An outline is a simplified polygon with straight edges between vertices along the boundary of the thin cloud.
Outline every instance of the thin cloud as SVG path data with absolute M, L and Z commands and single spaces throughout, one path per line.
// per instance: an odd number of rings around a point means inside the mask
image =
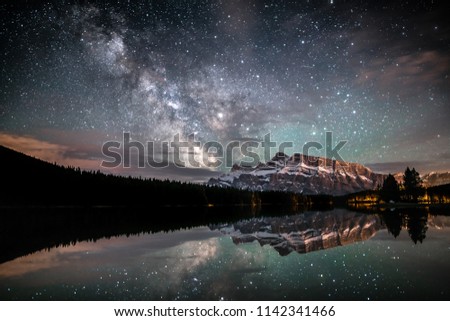
M 375 172 L 386 174 L 391 173 L 391 174 L 404 172 L 407 167 L 411 168 L 415 168 L 420 174 L 426 174 L 432 171 L 448 171 L 448 164 L 439 160 L 434 161 L 404 161 L 392 162 L 374 163 L 370 163 L 364 164 Z
M 378 58 L 371 61 L 367 67 L 361 71 L 360 76 L 357 81 L 358 84 L 365 84 L 369 82 L 373 82 L 377 84 L 379 88 L 387 90 L 400 87 L 404 89 L 404 94 L 426 85 L 427 87 L 431 84 L 438 85 L 447 81 L 445 75 L 450 67 L 450 61 L 449 57 L 436 51 L 427 51 L 423 52 L 406 55 L 401 55 L 392 61 L 388 61 L 384 58 Z
M 66 166 L 73 166 L 91 170 L 99 168 L 100 160 L 86 157 L 87 154 L 80 150 L 78 151 L 72 147 L 66 145 L 58 144 L 43 140 L 38 139 L 31 136 L 23 136 L 0 132 L 0 145 L 4 146 L 25 154 L 51 163 L 55 163 Z

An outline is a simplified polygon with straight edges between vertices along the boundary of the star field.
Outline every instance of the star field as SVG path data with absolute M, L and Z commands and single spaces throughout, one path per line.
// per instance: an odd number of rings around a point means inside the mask
M 304 254 L 293 253 L 282 257 L 271 245 L 260 246 L 257 242 L 235 245 L 229 236 L 221 236 L 205 227 L 169 233 L 160 233 L 98 240 L 97 242 L 80 242 L 71 246 L 53 248 L 47 251 L 41 251 L 0 265 L 0 297 L 18 300 L 229 300 L 431 300 L 445 300 L 450 292 L 445 285 L 448 278 L 448 227 L 430 227 L 426 241 L 422 244 L 414 244 L 406 232 L 402 232 L 397 239 L 382 229 L 370 240 Z
M 422 170 L 450 170 L 449 50 L 449 25 L 444 15 L 443 2 L 433 1 L 390 3 L 383 1 L 374 4 L 358 1 L 172 1 L 102 1 L 8 2 L 0 4 L 0 64 L 2 75 L 0 82 L 0 143 L 37 154 L 38 145 L 44 143 L 58 156 L 49 159 L 95 168 L 102 157 L 101 146 L 106 140 L 119 139 L 124 131 L 143 142 L 168 140 L 178 133 L 184 138 L 193 132 L 201 142 L 213 140 L 225 143 L 234 139 L 261 139 L 268 132 L 276 142 L 292 141 L 297 152 L 308 141 L 324 142 L 326 131 L 333 131 L 334 139 L 349 141 L 342 151 L 343 159 L 372 165 L 375 170 L 402 170 L 404 165 L 414 165 Z M 150 171 L 147 176 L 166 175 L 177 178 L 179 173 L 156 174 Z

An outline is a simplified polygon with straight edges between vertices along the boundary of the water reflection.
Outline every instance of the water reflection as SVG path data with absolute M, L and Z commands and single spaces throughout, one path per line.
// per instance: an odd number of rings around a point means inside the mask
M 298 253 L 306 253 L 350 244 L 372 238 L 379 230 L 387 228 L 388 232 L 397 238 L 402 230 L 406 230 L 414 244 L 422 243 L 426 237 L 426 233 L 429 225 L 438 228 L 450 226 L 450 218 L 429 215 L 427 209 L 408 208 L 399 210 L 393 209 L 376 214 L 366 214 L 340 209 L 324 212 L 310 212 L 282 217 L 262 217 L 249 219 L 226 225 L 218 226 L 211 226 L 211 228 L 220 230 L 224 235 L 230 235 L 235 244 L 258 242 L 261 246 L 268 245 L 272 246 L 280 255 L 284 256 L 294 251 Z
M 212 231 L 206 227 L 199 227 L 186 230 L 180 230 L 175 233 L 160 233 L 137 235 L 125 237 L 115 237 L 99 239 L 94 242 L 81 241 L 71 246 L 61 246 L 46 250 L 36 252 L 31 255 L 23 256 L 8 262 L 0 264 L 0 277 L 6 277 L 19 276 L 43 270 L 58 268 L 64 268 L 84 262 L 86 268 L 90 268 L 94 269 L 99 266 L 106 264 L 113 258 L 116 265 L 125 265 L 127 261 L 132 261 L 137 257 L 147 257 L 155 252 L 172 248 L 182 245 L 185 246 L 191 245 L 199 251 L 185 256 L 181 255 L 178 259 L 182 259 L 186 265 L 196 265 L 212 254 L 214 247 L 210 246 L 212 240 L 221 234 L 218 232 Z
M 102 208 L 2 208 L 0 222 L 0 263 L 41 250 L 61 247 L 72 246 L 80 242 L 87 241 L 94 242 L 102 239 L 115 237 L 123 235 L 128 236 L 161 232 L 167 232 L 207 225 L 208 224 L 235 221 L 247 217 L 253 217 L 254 213 L 251 208 L 240 207 L 220 208 L 148 208 L 112 208 L 108 207 Z
M 257 241 L 261 246 L 268 245 L 272 246 L 280 255 L 284 256 L 294 251 L 298 253 L 306 253 L 319 250 L 331 248 L 369 239 L 379 230 L 383 227 L 379 215 L 368 215 L 355 212 L 351 212 L 343 209 L 339 209 L 334 211 L 306 213 L 282 217 L 263 217 L 240 221 L 232 224 L 220 226 L 210 226 L 214 229 L 217 228 L 223 233 L 231 236 L 235 244 L 246 243 Z
M 81 241 L 76 229 L 67 226 L 62 230 L 67 233 L 63 239 L 61 231 L 40 236 L 46 244 L 70 241 L 74 235 L 78 235 L 73 245 L 60 246 L 41 251 L 0 264 L 0 299 L 117 300 L 322 300 L 330 299 L 342 300 L 450 299 L 450 291 L 446 285 L 450 280 L 449 269 L 450 217 L 396 210 L 379 213 L 361 213 L 345 210 L 335 210 L 326 212 L 308 212 L 277 216 L 249 217 L 229 223 L 220 223 L 219 219 L 207 226 L 177 230 L 172 232 L 133 233 L 137 231 L 156 230 L 156 226 L 138 226 L 139 219 L 120 228 L 114 221 L 120 219 L 112 215 L 110 224 L 103 223 L 98 233 L 93 235 L 94 225 L 82 237 L 95 235 L 95 241 Z M 68 221 L 54 214 L 54 222 L 46 221 L 52 228 Z M 86 218 L 86 222 L 102 222 L 108 218 L 106 214 L 100 218 Z M 121 236 L 112 236 L 113 231 L 129 231 Z M 137 229 L 125 229 L 132 226 Z
M 399 236 L 402 230 L 406 230 L 414 243 L 417 244 L 417 242 L 422 243 L 426 237 L 426 233 L 428 229 L 429 224 L 439 227 L 440 223 L 446 225 L 440 219 L 437 223 L 434 216 L 430 215 L 426 208 L 410 208 L 408 209 L 392 209 L 384 211 L 380 215 L 382 222 L 386 225 L 388 232 L 396 238 Z
M 414 243 L 421 243 L 425 240 L 428 227 L 439 216 L 432 215 L 434 210 L 427 208 L 414 208 L 375 210 L 371 208 L 364 208 L 365 212 L 337 209 L 330 211 L 321 211 L 297 213 L 290 213 L 286 210 L 268 209 L 256 213 L 251 209 L 238 207 L 209 208 L 176 208 L 135 209 L 125 208 L 65 208 L 3 209 L 0 227 L 0 263 L 38 251 L 58 247 L 72 246 L 83 241 L 93 242 L 123 235 L 128 236 L 151 233 L 175 231 L 181 229 L 207 225 L 214 229 L 220 229 L 222 233 L 231 235 L 235 244 L 257 241 L 262 245 L 268 244 L 277 250 L 280 255 L 287 255 L 293 251 L 303 253 L 345 245 L 371 238 L 378 230 L 386 228 L 395 238 L 399 236 L 402 230 L 406 230 Z

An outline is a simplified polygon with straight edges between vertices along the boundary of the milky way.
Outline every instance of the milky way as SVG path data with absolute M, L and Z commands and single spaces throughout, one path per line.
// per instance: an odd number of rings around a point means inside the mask
M 380 170 L 401 170 L 407 163 L 425 170 L 450 170 L 450 134 L 449 77 L 450 57 L 449 24 L 446 20 L 442 1 L 404 2 L 321 1 L 102 1 L 8 2 L 0 4 L 1 77 L 0 82 L 0 143 L 31 152 L 42 149 L 42 144 L 57 149 L 58 160 L 68 160 L 94 168 L 101 158 L 101 144 L 107 140 L 120 138 L 125 130 L 137 141 L 166 141 L 178 133 L 184 137 L 194 132 L 200 141 L 215 140 L 225 143 L 231 140 L 260 139 L 268 132 L 277 142 L 292 141 L 297 148 L 309 140 L 324 143 L 326 131 L 332 131 L 335 139 L 349 141 L 341 153 L 345 160 L 369 164 Z M 180 178 L 168 170 L 164 175 Z M 153 172 L 147 172 L 148 176 L 159 176 Z

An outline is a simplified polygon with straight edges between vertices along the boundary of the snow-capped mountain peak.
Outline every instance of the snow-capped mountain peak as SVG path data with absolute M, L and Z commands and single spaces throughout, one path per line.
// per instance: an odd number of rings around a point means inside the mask
M 368 168 L 360 164 L 337 161 L 320 157 L 315 157 L 297 153 L 290 156 L 283 153 L 277 153 L 271 160 L 265 163 L 260 163 L 254 167 L 247 167 L 236 164 L 233 166 L 230 172 L 217 178 L 210 179 L 208 185 L 223 186 L 229 186 L 242 189 L 259 190 L 277 190 L 288 191 L 307 194 L 320 194 L 341 195 L 360 191 L 373 189 L 382 184 L 385 175 L 374 173 Z

